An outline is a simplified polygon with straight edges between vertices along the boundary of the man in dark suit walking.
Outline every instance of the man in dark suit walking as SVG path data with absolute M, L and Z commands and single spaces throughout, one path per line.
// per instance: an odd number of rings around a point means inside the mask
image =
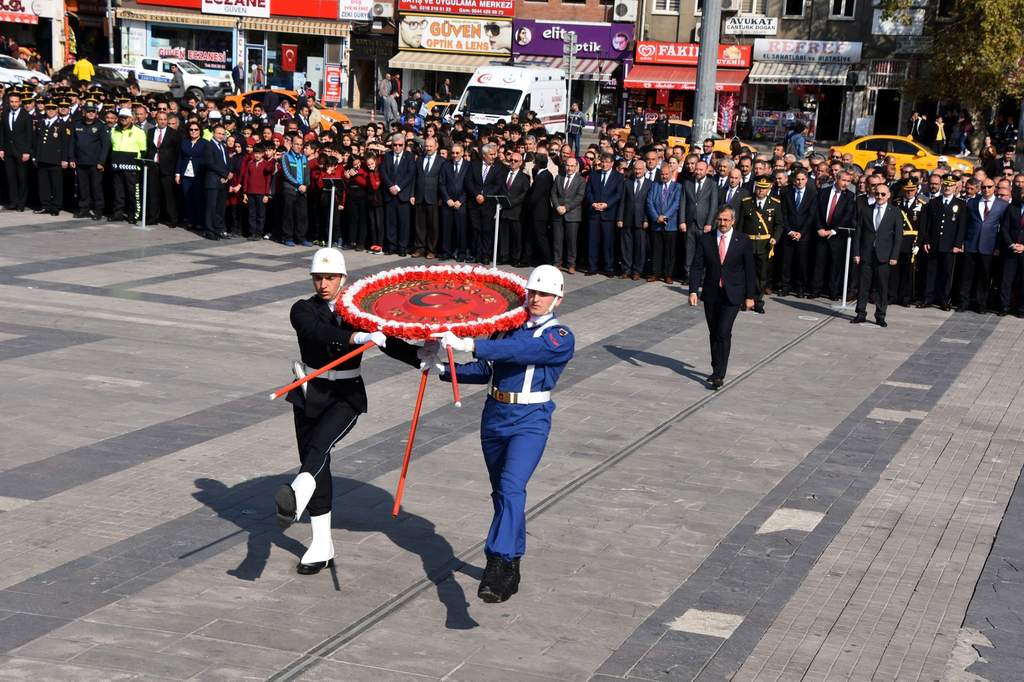
M 505 193 L 508 200 L 508 206 L 503 208 L 500 219 L 499 246 L 499 263 L 507 264 L 511 263 L 517 267 L 523 267 L 523 234 L 521 224 L 522 211 L 530 186 L 530 179 L 523 167 L 523 156 L 518 152 L 513 152 L 510 157 L 510 165 L 505 182 Z
M 614 275 L 614 243 L 615 223 L 619 204 L 622 200 L 623 188 L 623 176 L 614 170 L 614 156 L 610 153 L 602 153 L 601 158 L 601 169 L 592 173 L 587 183 L 585 198 L 589 204 L 588 239 L 588 276 L 595 275 L 603 264 L 603 274 L 610 277 Z
M 411 200 L 415 208 L 416 220 L 415 231 L 416 235 L 414 257 L 425 256 L 431 260 L 438 251 L 439 233 L 439 212 L 440 196 L 439 187 L 444 168 L 447 163 L 438 153 L 438 144 L 436 138 L 426 138 L 424 142 L 424 154 L 418 161 L 416 166 L 415 197 Z
M 745 235 L 734 229 L 736 219 L 734 210 L 727 206 L 720 208 L 715 219 L 717 230 L 701 235 L 693 260 L 689 285 L 689 304 L 696 307 L 699 298 L 703 300 L 706 320 L 709 331 L 712 371 L 709 380 L 710 386 L 716 390 L 724 384 L 731 347 L 732 328 L 740 308 L 751 310 L 754 304 L 755 282 L 755 268 L 753 254 L 749 240 Z
M 21 96 L 11 92 L 8 96 L 8 105 L 4 111 L 2 126 L 0 130 L 0 158 L 3 159 L 7 181 L 9 198 L 9 208 L 23 212 L 27 201 L 28 183 L 28 165 L 31 155 L 33 140 L 33 127 L 32 116 L 21 108 Z
M 889 268 L 896 264 L 903 235 L 903 218 L 901 210 L 889 204 L 890 190 L 886 184 L 879 184 L 875 190 L 875 202 L 871 209 L 861 214 L 852 248 L 854 263 L 860 265 L 860 280 L 855 318 L 850 321 L 855 324 L 865 322 L 868 299 L 874 285 L 876 289 L 875 300 L 875 321 L 881 327 L 888 326 L 885 319 L 888 296 Z
M 440 257 L 444 259 L 451 257 L 460 262 L 471 259 L 467 237 L 467 198 L 465 188 L 465 180 L 468 174 L 469 161 L 464 158 L 464 147 L 460 144 L 453 144 L 450 154 L 451 161 L 443 166 L 439 186 L 441 202 L 441 220 Z
M 385 154 L 381 168 L 381 182 L 385 199 L 385 254 L 396 253 L 401 256 L 406 256 L 409 248 L 411 203 L 415 190 L 416 170 L 415 161 L 411 152 L 406 151 L 404 134 L 396 134 L 391 137 L 392 152 Z
M 206 208 L 205 221 L 207 231 L 220 238 L 230 238 L 225 228 L 225 217 L 227 193 L 227 184 L 230 172 L 227 162 L 227 154 L 224 142 L 225 136 L 225 128 L 218 124 L 213 128 L 213 138 L 206 148 L 204 187 L 206 198 L 205 204 Z
M 147 208 L 153 215 L 147 218 L 147 224 L 157 223 L 162 213 L 166 218 L 168 227 L 176 229 L 178 218 L 178 204 L 175 177 L 181 140 L 179 130 L 169 127 L 167 113 L 161 111 L 156 114 L 156 126 L 147 132 L 148 153 L 147 158 L 155 161 L 157 178 L 149 178 L 149 196 Z
M 551 243 L 549 228 L 551 205 L 550 201 L 554 178 L 548 166 L 548 155 L 537 152 L 534 156 L 533 179 L 526 201 L 526 218 L 529 232 L 524 236 L 524 249 L 523 260 L 529 265 L 533 265 L 534 249 L 536 249 L 536 260 L 543 264 L 552 264 Z
M 481 159 L 470 164 L 465 186 L 469 205 L 469 237 L 471 253 L 479 263 L 488 263 L 492 259 L 495 215 L 497 208 L 497 200 L 492 197 L 504 195 L 506 167 L 497 160 L 497 146 L 491 142 L 481 147 Z
M 851 175 L 844 170 L 836 175 L 835 183 L 831 187 L 819 190 L 817 205 L 817 232 L 814 241 L 814 275 L 811 290 L 811 297 L 827 295 L 831 300 L 838 300 L 841 290 L 845 263 L 844 256 L 845 246 L 848 235 L 845 230 L 840 232 L 840 228 L 854 229 L 856 212 L 854 195 L 848 190 Z M 826 281 L 826 270 L 829 276 Z
M 646 167 L 642 160 L 634 160 L 632 168 L 632 177 L 625 180 L 623 198 L 619 205 L 616 223 L 619 230 L 622 265 L 622 278 L 630 278 L 635 281 L 640 279 L 645 265 L 648 222 L 646 212 L 647 197 L 652 185 L 651 181 L 645 177 Z

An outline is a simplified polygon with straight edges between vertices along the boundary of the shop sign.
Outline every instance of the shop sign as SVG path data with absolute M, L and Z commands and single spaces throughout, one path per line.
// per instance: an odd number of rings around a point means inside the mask
M 651 41 L 638 41 L 636 49 L 636 63 L 694 66 L 698 65 L 698 60 L 700 47 L 698 43 L 678 43 Z M 718 50 L 717 67 L 749 67 L 751 60 L 751 47 L 747 45 L 720 45 Z
M 399 9 L 403 12 L 451 13 L 449 14 L 501 17 L 512 18 L 515 13 L 515 0 L 399 0 Z
M 326 64 L 324 72 L 324 92 L 323 99 L 327 102 L 340 102 L 342 94 L 342 68 L 340 64 Z
M 772 36 L 776 35 L 778 27 L 778 18 L 765 16 L 751 15 L 736 15 L 726 18 L 724 32 L 728 35 L 767 35 Z
M 397 50 L 392 36 L 363 36 L 353 34 L 350 40 L 350 55 L 352 59 L 373 59 L 374 57 L 386 59 L 396 54 Z
M 339 12 L 338 19 L 342 21 L 368 21 L 371 17 L 371 11 L 376 0 L 339 0 Z
M 634 24 L 586 23 L 527 20 L 515 20 L 514 25 L 514 50 L 516 55 L 549 56 L 562 57 L 566 36 L 570 31 L 576 34 L 576 58 L 617 60 L 629 56 L 628 47 L 634 36 Z
M 499 56 L 510 54 L 512 29 L 512 23 L 507 21 L 486 19 L 464 19 L 452 16 L 404 15 L 400 23 L 398 45 L 401 50 L 415 50 L 441 52 L 470 53 L 483 53 Z
M 862 42 L 770 39 L 759 38 L 754 40 L 753 57 L 755 61 L 778 62 L 804 62 L 850 64 L 859 63 L 861 59 Z
M 201 7 L 202 13 L 234 16 L 239 17 L 261 17 L 266 18 L 270 16 L 270 10 L 271 0 L 202 0 Z
M 30 9 L 28 0 L 0 0 L 0 21 L 13 23 L 38 24 L 38 15 Z
M 230 63 L 227 51 L 195 50 L 178 47 L 161 47 L 156 50 L 159 58 L 179 59 L 191 61 L 202 69 L 226 70 Z

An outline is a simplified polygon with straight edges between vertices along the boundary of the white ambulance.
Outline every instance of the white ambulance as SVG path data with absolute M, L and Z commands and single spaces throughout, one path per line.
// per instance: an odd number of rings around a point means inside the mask
M 511 66 L 488 66 L 477 67 L 453 113 L 469 118 L 477 125 L 491 125 L 503 120 L 508 123 L 512 114 L 517 114 L 522 121 L 530 110 L 536 112 L 538 118 L 550 132 L 564 132 L 565 126 L 567 85 L 565 72 L 560 69 L 545 67 Z

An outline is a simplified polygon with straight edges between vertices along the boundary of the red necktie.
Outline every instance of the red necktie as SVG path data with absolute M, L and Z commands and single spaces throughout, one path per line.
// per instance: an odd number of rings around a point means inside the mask
M 838 199 L 839 194 L 836 192 L 834 192 L 830 204 L 827 216 L 827 224 L 831 226 L 834 213 Z
M 719 236 L 718 241 L 718 248 L 720 263 L 724 265 L 724 261 L 726 256 L 726 252 L 727 242 L 725 236 Z M 724 288 L 724 278 L 720 276 L 719 286 Z

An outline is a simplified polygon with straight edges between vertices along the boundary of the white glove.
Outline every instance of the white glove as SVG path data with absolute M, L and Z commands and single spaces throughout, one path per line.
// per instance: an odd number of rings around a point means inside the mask
M 422 369 L 439 363 L 440 344 L 436 341 L 427 341 L 422 347 L 417 350 L 417 358 L 420 362 L 420 368 Z
M 368 342 L 372 342 L 380 348 L 384 348 L 386 346 L 387 336 L 382 332 L 376 331 L 374 332 L 357 332 L 354 336 L 354 340 L 357 345 L 363 345 Z
M 462 338 L 455 336 L 451 331 L 436 335 L 435 338 L 439 338 L 441 348 L 445 350 L 450 348 L 454 351 L 469 352 L 473 352 L 475 348 L 475 344 L 473 338 Z
M 920 247 L 916 245 L 912 247 L 912 255 L 916 256 L 918 254 Z

